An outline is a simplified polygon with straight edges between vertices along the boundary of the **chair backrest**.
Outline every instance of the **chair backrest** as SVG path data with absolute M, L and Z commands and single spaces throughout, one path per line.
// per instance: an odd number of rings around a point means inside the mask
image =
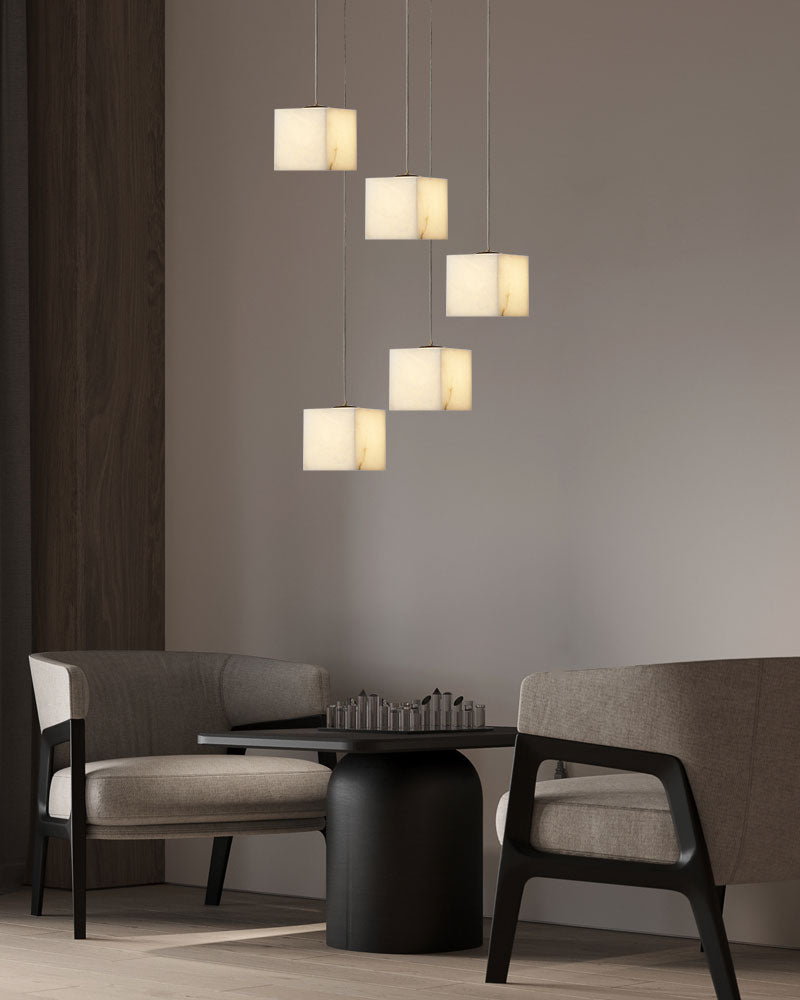
M 44 728 L 69 718 L 86 718 L 86 760 L 136 756 L 194 753 L 199 751 L 196 738 L 199 731 L 225 731 L 236 725 L 296 718 L 323 712 L 328 696 L 328 676 L 323 667 L 229 654 L 162 651 L 73 651 L 31 655 L 30 662 L 40 726 Z
M 670 754 L 681 758 L 691 783 L 705 833 L 716 878 L 719 884 L 800 878 L 800 681 L 800 658 L 707 661 L 533 674 L 522 682 L 519 719 L 519 731 Z

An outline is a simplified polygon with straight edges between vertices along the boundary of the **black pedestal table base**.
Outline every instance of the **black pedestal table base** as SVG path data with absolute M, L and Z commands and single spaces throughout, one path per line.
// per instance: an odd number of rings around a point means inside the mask
M 347 754 L 334 770 L 328 789 L 327 845 L 327 942 L 331 947 L 368 952 L 399 953 L 424 953 L 474 948 L 482 944 L 482 791 L 479 777 L 469 760 L 456 750 L 401 753 Z

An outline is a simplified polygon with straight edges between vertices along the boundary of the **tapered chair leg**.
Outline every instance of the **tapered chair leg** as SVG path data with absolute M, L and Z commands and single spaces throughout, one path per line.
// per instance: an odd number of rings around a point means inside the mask
M 738 985 L 723 920 L 721 907 L 717 887 L 709 886 L 690 891 L 688 895 L 693 910 L 718 1000 L 740 1000 Z
M 486 983 L 506 983 L 523 891 L 528 878 L 515 862 L 510 848 L 504 846 L 501 856 L 493 915 L 486 978 Z
M 716 886 L 716 890 L 720 908 L 721 911 L 724 911 L 724 905 L 726 893 L 726 885 Z M 702 941 L 700 943 L 700 952 L 703 953 L 704 951 L 704 947 Z
M 86 841 L 84 836 L 73 833 L 70 841 L 71 849 L 72 894 L 74 933 L 75 940 L 82 940 L 86 938 Z
M 205 905 L 219 905 L 221 898 L 233 837 L 214 837 L 205 900 Z
M 44 885 L 48 845 L 49 837 L 37 832 L 34 839 L 32 878 L 31 914 L 35 916 L 42 916 Z

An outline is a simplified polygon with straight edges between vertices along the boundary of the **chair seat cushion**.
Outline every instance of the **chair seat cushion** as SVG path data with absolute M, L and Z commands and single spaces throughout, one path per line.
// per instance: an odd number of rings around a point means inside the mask
M 254 755 L 220 755 L 199 754 L 124 758 L 89 762 L 86 766 L 86 797 L 87 823 L 117 826 L 137 826 L 159 824 L 246 822 L 276 819 L 301 819 L 324 816 L 327 786 L 331 771 L 327 767 L 308 760 Z M 53 775 L 49 800 L 49 813 L 55 817 L 68 817 L 70 810 L 70 768 L 64 768 Z
M 672 863 L 678 860 L 679 851 L 666 795 L 660 781 L 652 775 L 628 774 L 605 774 L 537 782 L 530 842 L 535 847 L 546 852 L 595 856 L 617 859 Z M 496 827 L 501 843 L 504 833 L 508 798 L 508 792 L 500 800 L 496 816 Z

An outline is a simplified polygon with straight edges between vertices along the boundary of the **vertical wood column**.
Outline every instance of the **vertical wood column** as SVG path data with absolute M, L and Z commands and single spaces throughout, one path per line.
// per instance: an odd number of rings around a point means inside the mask
M 29 0 L 30 227 L 33 573 L 33 629 L 35 650 L 164 647 L 164 0 Z M 89 887 L 163 881 L 163 843 L 90 843 Z M 51 844 L 50 884 L 68 884 L 68 874 L 57 844 Z

